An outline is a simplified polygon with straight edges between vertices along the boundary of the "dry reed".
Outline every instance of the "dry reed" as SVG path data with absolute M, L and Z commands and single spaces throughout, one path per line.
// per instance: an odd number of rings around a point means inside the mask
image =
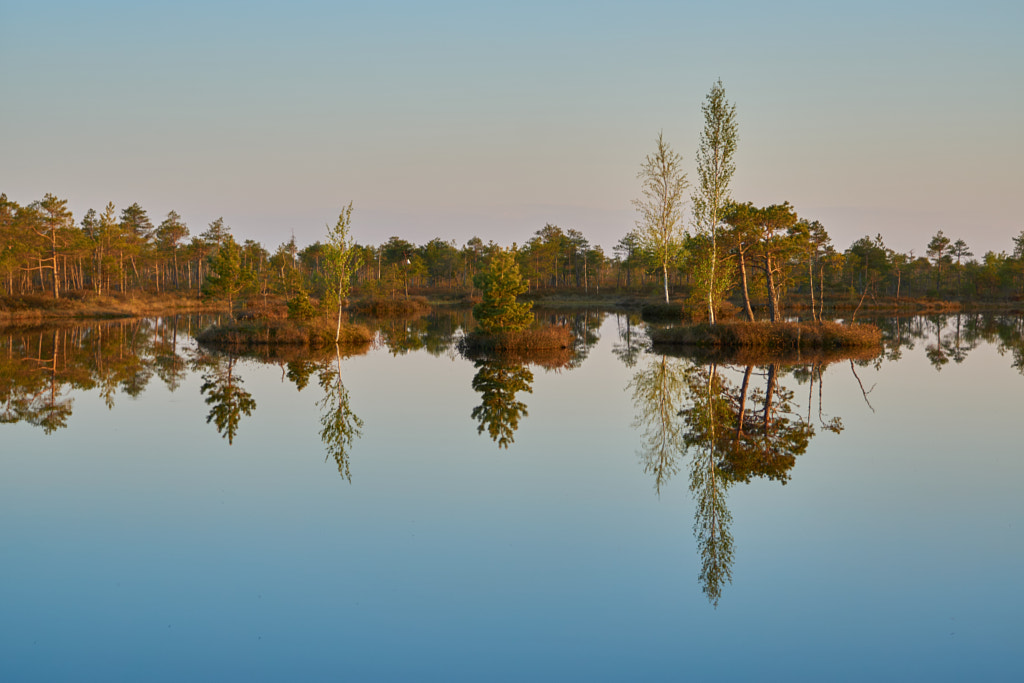
M 812 323 L 780 322 L 741 322 L 737 321 L 712 325 L 704 323 L 666 328 L 651 329 L 648 334 L 655 345 L 704 346 L 730 348 L 799 349 L 831 349 L 876 347 L 881 345 L 881 332 L 876 326 L 865 324 L 852 324 L 846 325 L 832 322 Z

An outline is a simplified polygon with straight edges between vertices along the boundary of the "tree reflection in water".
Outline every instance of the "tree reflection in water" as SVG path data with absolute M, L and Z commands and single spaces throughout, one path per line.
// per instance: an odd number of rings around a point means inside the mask
M 645 472 L 654 475 L 656 492 L 660 493 L 662 485 L 678 471 L 678 459 L 681 454 L 683 422 L 679 419 L 686 391 L 686 367 L 678 360 L 663 355 L 658 359 L 653 359 L 636 373 L 628 386 L 631 390 L 636 413 L 633 426 L 641 431 L 642 444 L 640 456 Z
M 822 406 L 822 379 L 825 368 L 839 357 L 796 361 L 779 358 L 685 359 L 654 355 L 634 375 L 630 383 L 636 414 L 634 425 L 641 433 L 640 458 L 646 472 L 653 475 L 657 493 L 689 458 L 689 487 L 695 503 L 693 530 L 702 563 L 698 579 L 708 600 L 717 607 L 725 585 L 731 582 L 735 555 L 731 529 L 732 517 L 726 501 L 730 486 L 762 478 L 786 484 L 799 455 L 804 454 L 817 429 L 811 417 L 815 383 L 818 389 L 817 428 L 837 433 L 843 430 L 841 419 L 827 417 Z M 809 383 L 807 416 L 797 414 L 793 391 L 782 384 L 782 379 L 789 371 L 797 381 Z M 728 371 L 740 377 L 734 382 L 725 377 Z
M 335 356 L 321 365 L 318 376 L 319 382 L 325 395 L 316 403 L 321 412 L 320 419 L 321 428 L 320 437 L 325 447 L 328 458 L 333 458 L 337 466 L 339 474 L 351 484 L 350 453 L 354 441 L 362 435 L 363 421 L 351 410 L 349 393 L 342 380 L 341 366 L 342 356 L 340 348 L 335 344 Z
M 229 440 L 229 445 L 233 444 L 242 416 L 249 416 L 256 407 L 256 403 L 251 394 L 242 387 L 243 379 L 235 373 L 235 366 L 238 360 L 233 354 L 208 354 L 200 362 L 205 368 L 200 392 L 206 396 L 205 403 L 211 407 L 206 419 L 208 424 L 212 421 L 221 435 Z
M 482 433 L 486 430 L 492 439 L 502 448 L 507 448 L 514 440 L 514 433 L 518 429 L 520 418 L 528 415 L 526 404 L 515 399 L 519 392 L 532 393 L 533 374 L 525 364 L 503 359 L 481 359 L 474 362 L 477 371 L 472 381 L 472 388 L 481 394 L 481 404 L 473 409 L 471 417 L 478 422 L 478 433 Z
M 478 423 L 477 430 L 479 435 L 486 431 L 499 448 L 507 448 L 512 444 L 521 419 L 528 416 L 527 404 L 517 398 L 522 392 L 531 393 L 534 376 L 531 366 L 536 366 L 548 371 L 571 370 L 578 366 L 580 349 L 575 348 L 523 351 L 510 351 L 481 356 L 470 354 L 477 371 L 471 382 L 472 389 L 480 394 L 481 403 L 472 410 L 471 417 Z
M 113 409 L 118 391 L 136 398 L 144 392 L 155 373 L 172 392 L 180 386 L 188 366 L 178 347 L 177 335 L 179 320 L 177 316 L 168 319 L 124 320 L 47 327 L 29 326 L 5 328 L 0 336 L 0 423 L 24 422 L 40 427 L 47 435 L 66 427 L 71 416 L 74 402 L 72 392 L 96 390 L 109 409 Z

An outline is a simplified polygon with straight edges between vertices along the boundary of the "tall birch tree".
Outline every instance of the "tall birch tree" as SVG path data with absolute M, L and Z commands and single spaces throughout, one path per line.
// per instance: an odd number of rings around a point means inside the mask
M 638 233 L 645 248 L 655 255 L 662 268 L 665 302 L 669 304 L 668 267 L 680 247 L 684 231 L 683 210 L 686 189 L 689 185 L 682 167 L 682 157 L 670 148 L 660 131 L 656 141 L 656 150 L 654 154 L 647 155 L 637 176 L 642 182 L 642 197 L 633 202 L 640 216 L 637 222 Z
M 351 201 L 342 210 L 334 227 L 328 226 L 326 258 L 327 273 L 332 294 L 336 298 L 337 308 L 336 343 L 339 341 L 343 312 L 350 289 L 352 276 L 361 265 L 361 253 L 355 247 L 354 240 L 351 236 L 351 217 L 353 206 Z
M 735 170 L 733 159 L 738 139 L 735 106 L 725 99 L 725 89 L 719 79 L 709 92 L 702 107 L 704 118 L 704 127 L 700 137 L 696 158 L 697 164 L 698 186 L 692 198 L 694 220 L 697 231 L 710 237 L 711 247 L 708 268 L 710 275 L 707 285 L 707 297 L 709 322 L 715 323 L 714 294 L 716 290 L 717 240 L 717 229 L 723 217 L 724 209 L 731 200 L 729 186 Z

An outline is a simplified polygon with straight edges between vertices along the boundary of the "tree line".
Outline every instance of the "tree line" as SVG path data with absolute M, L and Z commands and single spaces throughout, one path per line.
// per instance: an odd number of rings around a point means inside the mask
M 821 223 L 801 216 L 787 201 L 761 207 L 732 199 L 730 188 L 738 139 L 736 112 L 719 80 L 709 92 L 702 107 L 704 122 L 696 152 L 697 182 L 691 195 L 681 156 L 658 134 L 654 152 L 643 160 L 638 176 L 641 186 L 636 226 L 617 242 L 610 256 L 578 230 L 546 224 L 521 246 L 510 249 L 528 291 L 537 294 L 560 292 L 653 294 L 657 287 L 668 304 L 673 294 L 713 322 L 726 301 L 733 301 L 750 321 L 756 319 L 755 308 L 771 321 L 780 320 L 784 305 L 821 320 L 826 301 L 922 298 L 997 300 L 1024 297 L 1024 229 L 1013 239 L 1011 251 L 989 252 L 977 260 L 965 241 L 937 232 L 919 254 L 899 252 L 886 246 L 881 235 L 862 237 L 840 252 Z M 352 203 L 343 209 L 335 226 L 327 228 L 325 239 L 299 249 L 293 236 L 271 251 L 252 239 L 239 243 L 221 217 L 195 235 L 174 210 L 157 224 L 137 202 L 118 211 L 111 202 L 100 212 L 90 208 L 77 223 L 64 200 L 50 194 L 23 206 L 0 194 L 0 278 L 8 296 L 49 293 L 54 299 L 72 293 L 176 292 L 224 299 L 230 307 L 241 298 L 279 296 L 306 307 L 309 294 L 339 308 L 353 287 L 362 297 L 407 297 L 412 293 L 473 294 L 477 278 L 504 249 L 475 236 L 462 245 L 437 237 L 420 246 L 395 235 L 380 244 L 361 245 L 351 240 Z
M 1009 251 L 986 253 L 978 260 L 965 241 L 937 232 L 918 255 L 889 249 L 881 235 L 860 238 L 843 251 L 837 250 L 822 223 L 800 217 L 788 202 L 763 207 L 730 201 L 722 206 L 713 242 L 709 232 L 683 232 L 661 249 L 637 228 L 623 236 L 608 255 L 579 231 L 546 224 L 514 252 L 520 271 L 531 292 L 618 292 L 649 293 L 663 289 L 700 301 L 708 295 L 709 259 L 713 257 L 717 282 L 712 297 L 716 305 L 731 296 L 751 319 L 755 305 L 764 308 L 773 319 L 787 300 L 819 313 L 826 298 L 927 297 L 993 300 L 1024 296 L 1024 230 L 1012 240 Z M 56 298 L 82 293 L 180 292 L 201 295 L 204 283 L 212 290 L 226 272 L 229 278 L 228 296 L 292 296 L 301 290 L 319 296 L 338 285 L 330 281 L 331 244 L 325 240 L 299 248 L 293 237 L 271 251 L 252 239 L 239 243 L 221 217 L 195 235 L 174 210 L 156 224 L 137 202 L 119 211 L 110 203 L 100 213 L 90 209 L 76 223 L 64 200 L 50 194 L 23 206 L 0 194 L 0 287 L 7 295 L 48 294 Z M 353 244 L 354 285 L 362 295 L 397 297 L 426 290 L 459 293 L 472 291 L 474 276 L 486 268 L 499 246 L 475 236 L 461 246 L 438 237 L 419 245 L 395 236 L 378 245 Z

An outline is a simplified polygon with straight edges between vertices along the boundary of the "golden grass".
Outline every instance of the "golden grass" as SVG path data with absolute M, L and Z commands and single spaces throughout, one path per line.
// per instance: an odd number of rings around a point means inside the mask
M 198 341 L 208 345 L 229 348 L 242 348 L 284 346 L 305 346 L 311 348 L 320 348 L 335 344 L 335 325 L 321 319 L 307 324 L 298 324 L 285 319 L 257 319 L 253 320 L 241 320 L 209 327 L 195 336 Z M 347 346 L 368 345 L 374 338 L 373 333 L 364 326 L 343 323 L 338 343 Z
M 176 293 L 151 294 L 139 292 L 124 294 L 115 293 L 99 296 L 91 292 L 69 291 L 57 299 L 47 295 L 0 296 L 0 320 L 13 321 L 71 318 L 124 318 L 182 312 L 217 311 L 225 309 L 223 305 L 211 305 L 196 298 L 194 294 Z
M 504 354 L 514 352 L 530 352 L 544 350 L 568 349 L 572 345 L 573 336 L 571 330 L 563 326 L 550 325 L 543 327 L 489 335 L 478 332 L 471 332 L 464 337 L 462 344 L 465 351 L 471 353 L 475 352 Z
M 736 321 L 712 325 L 704 323 L 666 328 L 651 329 L 648 334 L 655 345 L 704 346 L 730 348 L 797 349 L 831 349 L 877 347 L 881 345 L 881 331 L 873 325 L 861 324 L 846 325 L 832 322 L 812 323 L 780 322 L 742 322 Z

